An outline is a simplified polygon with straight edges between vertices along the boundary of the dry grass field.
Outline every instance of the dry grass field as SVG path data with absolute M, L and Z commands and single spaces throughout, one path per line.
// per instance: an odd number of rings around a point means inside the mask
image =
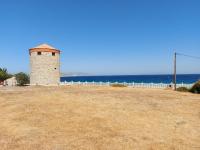
M 174 92 L 169 90 L 151 89 L 121 88 L 113 87 L 77 86 L 67 86 L 65 87 L 30 87 L 0 88 L 0 149 L 3 150 L 144 150 L 196 150 L 200 149 L 200 96 L 188 93 L 184 93 Z

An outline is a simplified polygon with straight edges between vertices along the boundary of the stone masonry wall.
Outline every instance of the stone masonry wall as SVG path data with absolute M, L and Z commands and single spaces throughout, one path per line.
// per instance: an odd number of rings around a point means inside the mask
M 60 55 L 59 53 L 55 53 L 55 57 L 54 55 L 53 57 L 51 52 L 41 52 L 41 55 L 38 55 L 37 52 L 32 52 L 30 55 L 30 68 L 31 66 L 30 75 L 30 84 L 33 85 L 56 85 L 60 84 Z

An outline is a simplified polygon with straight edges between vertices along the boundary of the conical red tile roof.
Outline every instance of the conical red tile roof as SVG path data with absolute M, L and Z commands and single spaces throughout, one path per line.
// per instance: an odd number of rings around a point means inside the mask
M 42 48 L 53 49 L 57 49 L 47 44 L 42 44 L 36 47 L 33 48 Z
M 29 49 L 30 54 L 32 52 L 51 52 L 60 53 L 60 50 L 57 49 L 47 44 L 43 44 L 39 45 L 33 48 Z

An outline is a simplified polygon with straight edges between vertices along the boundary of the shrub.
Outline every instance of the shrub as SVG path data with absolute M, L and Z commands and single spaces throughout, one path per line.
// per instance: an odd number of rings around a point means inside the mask
M 12 75 L 8 73 L 6 68 L 0 68 L 0 81 L 3 81 L 7 79 L 12 77 Z
M 120 84 L 111 84 L 112 87 L 128 87 L 126 85 Z
M 200 94 L 200 81 L 199 81 L 195 83 L 189 91 L 193 93 L 196 93 Z
M 18 85 L 19 86 L 23 86 L 30 83 L 30 80 L 29 75 L 28 75 L 25 73 L 21 72 L 15 75 Z
M 183 92 L 189 92 L 189 89 L 185 87 L 180 87 L 176 89 L 178 90 L 176 91 Z

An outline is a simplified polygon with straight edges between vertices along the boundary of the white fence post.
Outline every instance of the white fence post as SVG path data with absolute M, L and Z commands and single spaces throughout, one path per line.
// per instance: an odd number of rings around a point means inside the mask
M 144 88 L 164 88 L 171 87 L 169 86 L 173 84 L 169 83 L 171 84 L 161 83 L 138 83 L 133 82 L 131 83 L 123 82 L 121 83 L 117 82 L 111 83 L 113 82 L 90 82 L 84 81 L 86 82 L 76 81 L 78 82 L 70 81 L 65 81 L 60 83 L 62 84 L 60 85 L 87 85 L 85 86 L 90 85 L 95 85 L 104 86 L 102 85 L 106 86 L 110 86 L 112 84 L 121 84 L 125 86 L 131 87 Z M 177 87 L 185 87 L 189 88 L 193 86 L 193 84 L 185 84 L 182 82 L 181 84 L 177 84 Z

